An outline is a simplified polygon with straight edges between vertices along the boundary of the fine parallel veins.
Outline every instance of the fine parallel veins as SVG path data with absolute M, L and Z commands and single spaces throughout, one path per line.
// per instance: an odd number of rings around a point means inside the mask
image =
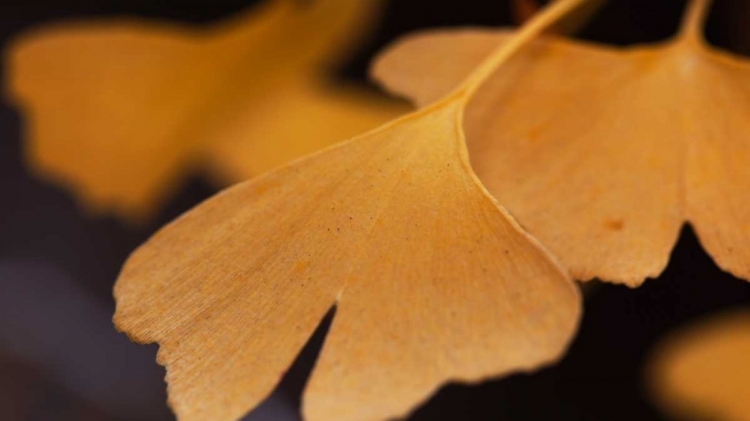
M 448 381 L 474 382 L 538 368 L 560 359 L 577 329 L 582 308 L 579 288 L 540 243 L 524 231 L 484 188 L 469 165 L 462 123 L 463 109 L 487 76 L 545 28 L 586 0 L 560 0 L 537 15 L 511 44 L 497 49 L 463 84 L 461 90 L 436 99 L 431 105 L 342 143 L 220 192 L 162 229 L 130 256 L 115 285 L 115 326 L 139 342 L 157 342 L 160 346 L 158 362 L 166 366 L 169 404 L 181 421 L 236 420 L 267 398 L 326 313 L 335 305 L 337 311 L 301 400 L 306 421 L 378 421 L 404 417 Z
M 623 48 L 606 46 L 553 36 L 541 36 L 488 77 L 466 108 L 464 126 L 472 167 L 488 191 L 565 265 L 576 280 L 598 279 L 635 287 L 663 272 L 683 224 L 690 223 L 706 250 L 720 267 L 740 278 L 750 279 L 750 197 L 746 186 L 750 184 L 750 147 L 748 142 L 750 99 L 750 63 L 743 58 L 713 47 L 703 40 L 702 29 L 711 1 L 693 0 L 687 6 L 678 35 L 667 42 Z M 469 28 L 460 30 L 435 30 L 406 37 L 384 52 L 374 63 L 371 74 L 389 90 L 412 100 L 421 107 L 462 86 L 477 66 L 495 53 L 498 43 L 513 44 L 518 32 Z

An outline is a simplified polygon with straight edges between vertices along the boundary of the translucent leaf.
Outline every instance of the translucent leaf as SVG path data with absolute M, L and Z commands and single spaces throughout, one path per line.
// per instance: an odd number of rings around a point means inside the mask
M 722 268 L 741 278 L 750 279 L 750 170 L 750 118 L 750 62 L 707 46 L 699 36 L 699 26 L 709 2 L 702 0 L 692 1 L 681 35 L 664 44 L 622 49 L 587 44 L 554 37 L 540 39 L 495 73 L 467 109 L 466 133 L 473 167 L 490 192 L 580 280 L 596 278 L 635 286 L 662 273 L 682 224 L 691 222 L 704 246 Z M 435 31 L 407 37 L 384 53 L 373 67 L 373 76 L 391 90 L 424 105 L 452 89 L 497 44 L 511 37 L 508 31 L 470 29 Z

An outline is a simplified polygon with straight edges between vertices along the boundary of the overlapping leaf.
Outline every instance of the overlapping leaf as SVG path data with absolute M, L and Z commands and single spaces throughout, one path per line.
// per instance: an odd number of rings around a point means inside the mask
M 634 286 L 662 272 L 683 223 L 691 222 L 705 248 L 722 268 L 741 278 L 750 279 L 750 121 L 750 62 L 709 47 L 701 39 L 698 30 L 709 1 L 693 0 L 680 36 L 660 45 L 621 49 L 587 44 L 554 37 L 542 38 L 495 74 L 467 108 L 466 134 L 473 167 L 490 192 L 579 279 L 597 278 Z M 394 92 L 425 105 L 452 89 L 498 43 L 510 39 L 512 32 L 472 29 L 435 31 L 408 37 L 388 50 L 374 66 L 373 76 Z
M 240 181 L 336 141 L 374 127 L 404 111 L 399 104 L 378 99 L 360 89 L 328 83 L 323 73 L 343 56 L 368 28 L 376 15 L 381 1 L 317 0 L 306 6 L 290 0 L 270 0 L 240 16 L 203 30 L 130 19 L 62 24 L 25 35 L 16 40 L 8 52 L 9 92 L 26 113 L 26 159 L 33 170 L 72 188 L 89 208 L 116 212 L 132 220 L 147 217 L 176 185 L 198 167 L 205 168 L 223 183 Z M 326 118 L 326 124 L 317 124 L 316 130 L 309 131 L 311 118 Z
M 500 208 L 474 175 L 469 164 L 462 129 L 464 106 L 488 73 L 551 22 L 584 0 L 561 0 L 530 23 L 512 43 L 500 49 L 474 71 L 459 90 L 432 105 L 344 143 L 219 193 L 161 230 L 129 258 L 115 286 L 117 327 L 139 342 L 159 342 L 159 362 L 166 365 L 170 404 L 181 420 L 226 420 L 239 418 L 271 392 L 324 315 L 335 305 L 336 315 L 304 395 L 303 413 L 308 421 L 374 421 L 403 416 L 448 380 L 471 382 L 533 368 L 560 357 L 576 327 L 581 305 L 579 291 L 551 257 Z

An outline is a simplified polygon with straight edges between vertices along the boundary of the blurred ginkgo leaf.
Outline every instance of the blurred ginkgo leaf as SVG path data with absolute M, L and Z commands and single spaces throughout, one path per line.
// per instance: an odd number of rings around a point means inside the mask
M 378 15 L 381 0 L 316 0 L 305 4 L 289 0 L 269 0 L 241 15 L 205 29 L 131 19 L 60 24 L 20 36 L 7 51 L 9 94 L 26 114 L 25 156 L 31 169 L 73 190 L 89 210 L 114 212 L 134 221 L 149 216 L 181 180 L 197 169 L 206 169 L 226 183 L 239 181 L 332 143 L 371 128 L 403 112 L 404 106 L 361 90 L 328 82 L 324 74 L 366 33 Z M 308 135 L 300 142 L 297 127 Z M 311 119 L 316 119 L 316 130 L 310 131 Z
M 580 30 L 598 11 L 608 0 L 591 0 L 574 12 L 570 14 L 544 32 L 565 35 L 572 34 Z M 511 11 L 516 24 L 521 24 L 532 17 L 543 6 L 543 2 L 536 0 L 511 0 Z
M 750 308 L 712 316 L 681 329 L 671 334 L 658 345 L 651 359 L 647 373 L 649 385 L 655 400 L 665 412 L 683 419 L 705 419 L 725 421 L 750 421 Z
M 577 280 L 600 279 L 635 286 L 662 273 L 683 223 L 692 223 L 704 247 L 720 267 L 743 279 L 750 279 L 750 113 L 750 62 L 707 46 L 701 36 L 701 25 L 710 2 L 706 0 L 691 1 L 679 36 L 663 44 L 624 49 L 608 48 L 551 37 L 541 39 L 496 73 L 467 109 L 466 131 L 473 168 L 490 191 L 516 218 L 566 265 Z M 497 44 L 513 37 L 509 31 L 477 30 L 446 30 L 411 36 L 391 47 L 374 65 L 373 76 L 394 92 L 407 96 L 418 104 L 427 104 L 452 89 Z
M 129 257 L 115 285 L 116 326 L 138 342 L 159 342 L 159 362 L 167 367 L 168 396 L 173 409 L 182 421 L 235 420 L 268 396 L 326 313 L 335 305 L 335 317 L 304 394 L 303 411 L 308 421 L 373 421 L 405 416 L 446 381 L 472 382 L 535 368 L 560 358 L 575 331 L 581 309 L 580 293 L 574 284 L 539 244 L 522 230 L 485 190 L 469 166 L 462 127 L 464 107 L 488 74 L 544 28 L 584 0 L 561 0 L 537 16 L 514 38 L 479 65 L 457 90 L 427 107 L 353 139 L 221 192 L 162 229 Z

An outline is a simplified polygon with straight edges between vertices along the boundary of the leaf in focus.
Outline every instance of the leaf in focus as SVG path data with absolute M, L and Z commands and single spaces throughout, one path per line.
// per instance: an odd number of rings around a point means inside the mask
M 377 98 L 353 88 L 326 83 L 325 71 L 348 53 L 378 15 L 381 1 L 316 0 L 305 5 L 289 0 L 269 0 L 241 15 L 204 29 L 131 19 L 59 24 L 20 36 L 7 51 L 9 93 L 24 111 L 26 120 L 25 156 L 31 170 L 72 189 L 89 209 L 101 212 L 113 212 L 132 220 L 143 219 L 153 212 L 177 185 L 197 169 L 206 169 L 223 183 L 236 182 L 387 121 L 405 111 L 401 104 Z M 308 126 L 306 115 L 324 114 L 327 120 L 304 143 L 284 144 L 288 139 L 268 135 L 279 126 L 290 132 L 289 121 Z M 274 114 L 269 118 L 268 104 L 272 105 Z M 229 169 L 223 166 L 231 158 Z
M 707 419 L 729 421 L 746 421 L 750 420 L 750 352 L 750 310 L 736 310 L 695 323 L 672 334 L 658 345 L 649 365 L 648 378 L 653 395 L 660 408 L 680 419 L 696 418 L 699 414 Z
M 337 312 L 304 394 L 303 411 L 308 421 L 372 421 L 403 417 L 447 381 L 475 382 L 515 372 L 531 370 L 560 358 L 576 329 L 582 305 L 579 290 L 542 247 L 523 231 L 484 189 L 470 168 L 462 128 L 464 106 L 486 74 L 565 11 L 586 0 L 561 0 L 526 26 L 514 43 L 500 49 L 474 71 L 459 90 L 429 106 L 358 137 L 221 192 L 166 226 L 130 256 L 115 285 L 115 325 L 139 343 L 159 342 L 159 362 L 167 367 L 169 403 L 181 421 L 234 420 L 259 404 L 272 391 L 326 313 L 335 306 Z
M 750 118 L 750 62 L 710 47 L 700 38 L 699 29 L 710 2 L 695 0 L 690 5 L 680 35 L 666 43 L 630 48 L 611 48 L 554 37 L 541 38 L 493 75 L 467 108 L 465 131 L 474 170 L 487 188 L 527 230 L 559 257 L 575 278 L 585 280 L 595 278 L 635 286 L 662 273 L 682 225 L 687 221 L 694 227 L 704 247 L 721 268 L 741 278 L 750 279 Z M 374 65 L 373 76 L 388 88 L 422 106 L 449 91 L 497 44 L 513 36 L 509 31 L 471 29 L 434 31 L 408 37 L 385 52 Z

